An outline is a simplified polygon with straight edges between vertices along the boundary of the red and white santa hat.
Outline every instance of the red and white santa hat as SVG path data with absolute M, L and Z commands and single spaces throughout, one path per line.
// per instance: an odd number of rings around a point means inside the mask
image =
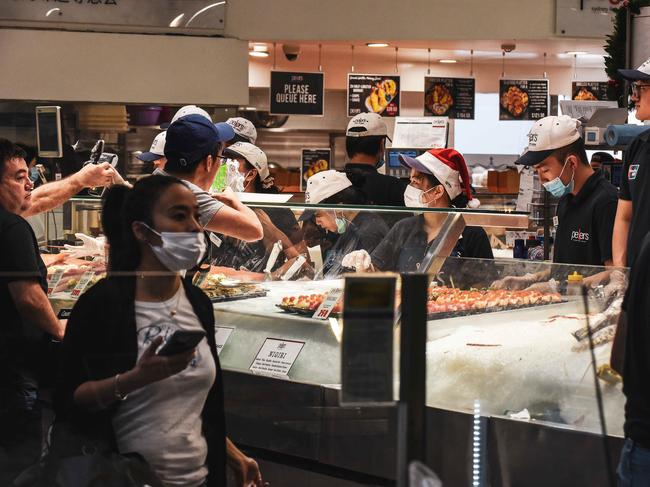
M 471 180 L 466 163 L 462 155 L 454 149 L 450 148 L 443 148 L 441 149 L 432 149 L 427 151 L 415 158 L 402 154 L 399 155 L 400 162 L 404 165 L 419 172 L 433 175 L 444 187 L 450 199 L 453 200 L 462 193 L 464 192 L 468 199 L 468 208 L 475 208 L 480 205 L 480 201 L 472 196 L 470 184 Z

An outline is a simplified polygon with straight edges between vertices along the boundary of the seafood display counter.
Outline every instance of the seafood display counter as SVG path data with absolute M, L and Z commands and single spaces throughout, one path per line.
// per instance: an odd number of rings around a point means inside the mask
M 462 268 L 469 265 L 477 269 L 491 265 L 496 275 L 525 274 L 545 265 L 515 264 L 448 258 L 444 268 L 459 288 L 451 288 L 434 281 L 429 290 L 426 354 L 427 372 L 427 462 L 447 485 L 469 485 L 476 472 L 475 453 L 479 453 L 482 485 L 603 485 L 608 474 L 606 460 L 615 465 L 621 443 L 624 399 L 619 381 L 607 366 L 623 291 L 610 289 L 606 280 L 590 289 L 586 301 L 581 294 L 568 294 L 566 289 L 517 291 L 478 289 L 462 290 Z M 214 304 L 217 324 L 231 330 L 220 355 L 226 374 L 226 396 L 229 431 L 237 441 L 249 447 L 284 475 L 294 475 L 295 482 L 313 482 L 314 471 L 366 485 L 382 485 L 394 479 L 397 438 L 395 407 L 344 407 L 339 404 L 341 330 L 346 324 L 334 314 L 323 320 L 311 317 L 330 290 L 344 287 L 343 280 L 263 283 L 268 295 L 247 301 L 245 307 L 231 302 Z M 256 370 L 255 362 L 269 340 L 301 345 L 290 368 L 272 373 Z M 575 266 L 553 266 L 554 276 L 574 274 Z M 288 312 L 283 309 L 289 301 L 311 310 L 304 313 Z M 304 462 L 304 472 L 286 466 L 297 459 Z M 597 399 L 595 379 L 602 396 L 603 424 Z M 588 276 L 603 270 L 581 269 Z M 396 365 L 395 387 L 398 391 L 399 374 Z M 548 469 L 550 464 L 559 464 L 562 468 Z M 398 342 L 399 323 L 394 334 Z
M 623 398 L 619 377 L 607 366 L 625 284 L 625 271 L 552 264 L 521 260 L 482 260 L 448 256 L 453 245 L 445 240 L 458 238 L 457 220 L 450 221 L 451 228 L 443 228 L 431 247 L 426 317 L 426 453 L 427 463 L 447 485 L 488 485 L 493 486 L 606 485 L 608 466 L 613 468 L 622 442 Z M 340 405 L 341 342 L 345 325 L 343 291 L 347 269 L 335 276 L 314 268 L 313 241 L 298 250 L 306 263 L 297 266 L 289 253 L 257 272 L 221 259 L 205 266 L 195 279 L 213 301 L 219 353 L 224 373 L 228 436 L 261 461 L 267 479 L 282 478 L 287 485 L 393 485 L 395 477 L 398 439 L 397 406 L 388 404 L 377 407 Z M 74 304 L 74 299 L 105 273 L 100 259 L 64 260 L 48 255 L 52 302 L 62 317 Z M 517 228 L 519 215 L 461 211 L 466 223 Z M 396 273 L 397 285 L 394 336 L 394 391 L 399 391 L 400 276 Z M 340 215 L 342 206 L 316 207 Z M 287 207 L 297 215 L 313 206 Z M 265 258 L 278 257 L 272 243 Z M 521 277 L 540 276 L 534 285 Z M 576 284 L 576 275 L 583 277 L 584 288 Z

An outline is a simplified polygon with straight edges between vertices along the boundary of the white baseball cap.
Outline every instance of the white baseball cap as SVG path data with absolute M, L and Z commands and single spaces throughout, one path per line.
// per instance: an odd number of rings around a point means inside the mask
M 630 80 L 650 80 L 650 58 L 641 65 L 636 69 L 619 69 L 618 72 L 623 78 Z
M 387 125 L 379 114 L 373 113 L 362 113 L 353 117 L 348 124 L 346 132 L 346 137 L 384 136 L 388 138 L 388 132 Z
M 226 123 L 232 126 L 236 134 L 237 135 L 246 139 L 252 144 L 255 144 L 257 137 L 257 132 L 255 127 L 252 122 L 245 118 L 241 117 L 234 117 L 227 120 L 226 119 Z
M 516 162 L 517 165 L 533 166 L 538 164 L 548 157 L 556 150 L 572 143 L 581 138 L 579 130 L 582 122 L 567 115 L 553 116 L 546 117 L 534 123 L 528 134 L 528 138 L 529 142 L 526 150 Z
M 143 152 L 136 156 L 139 160 L 146 162 L 152 162 L 165 157 L 164 151 L 166 139 L 166 131 L 163 131 L 154 138 L 150 148 L 148 152 Z
M 345 189 L 353 185 L 347 177 L 345 173 L 334 170 L 327 170 L 316 173 L 308 179 L 305 192 L 305 203 L 313 204 L 317 204 Z
M 268 178 L 270 174 L 268 166 L 267 156 L 261 149 L 251 143 L 243 142 L 236 142 L 224 150 L 224 155 L 227 157 L 242 157 L 252 165 L 258 172 L 262 181 Z
M 207 111 L 195 105 L 186 105 L 177 110 L 172 119 L 171 122 L 159 124 L 161 128 L 167 128 L 173 123 L 179 119 L 188 115 L 200 115 L 212 121 L 211 117 Z

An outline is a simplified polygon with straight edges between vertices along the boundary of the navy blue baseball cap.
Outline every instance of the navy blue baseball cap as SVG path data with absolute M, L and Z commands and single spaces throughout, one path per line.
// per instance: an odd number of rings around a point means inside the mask
M 214 150 L 216 143 L 230 141 L 235 135 L 233 128 L 225 123 L 215 123 L 201 115 L 191 114 L 174 121 L 168 128 L 164 153 L 168 160 L 167 167 L 172 170 L 176 166 L 186 167 L 195 165 Z

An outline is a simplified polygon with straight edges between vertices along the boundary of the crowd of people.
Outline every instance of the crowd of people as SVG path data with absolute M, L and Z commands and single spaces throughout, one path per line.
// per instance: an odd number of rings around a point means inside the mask
M 8 485 L 41 456 L 43 439 L 42 390 L 52 388 L 55 420 L 48 440 L 50 467 L 88 451 L 128 456 L 134 452 L 161 486 L 225 486 L 228 464 L 241 486 L 265 484 L 257 462 L 240 451 L 226 436 L 221 370 L 216 349 L 214 313 L 209 298 L 191 282 L 195 270 L 204 262 L 269 279 L 277 278 L 316 247 L 322 252 L 322 269 L 306 258 L 300 272 L 312 278 L 337 276 L 349 271 L 427 272 L 424 263 L 443 226 L 446 213 L 421 211 L 425 208 L 477 208 L 465 157 L 453 148 L 431 149 L 416 157 L 400 156 L 401 163 L 411 171 L 408 182 L 381 173 L 389 129 L 379 115 L 364 113 L 351 119 L 346 132 L 347 163 L 343 171 L 327 170 L 311 176 L 306 183 L 305 203 L 320 205 L 298 216 L 286 208 L 251 208 L 241 202 L 235 193 L 278 193 L 265 152 L 258 147 L 255 127 L 242 117 L 215 124 L 205 110 L 192 105 L 181 108 L 168 126 L 138 158 L 154 165 L 153 175 L 138 180 L 132 187 L 113 184 L 118 175 L 109 164 L 89 164 L 70 176 L 35 187 L 34 154 L 7 140 L 0 140 L 0 372 L 0 485 Z M 559 198 L 553 263 L 607 267 L 592 279 L 613 279 L 621 267 L 631 267 L 630 282 L 612 356 L 612 367 L 623 376 L 626 405 L 626 442 L 619 472 L 622 486 L 650 482 L 650 389 L 643 383 L 650 370 L 646 271 L 650 250 L 650 213 L 644 208 L 650 135 L 646 131 L 626 150 L 620 193 L 588 160 L 578 121 L 567 116 L 550 116 L 536 122 L 529 133 L 529 144 L 517 164 L 533 167 L 547 191 Z M 46 271 L 34 233 L 25 218 L 57 207 L 86 187 L 110 187 L 103 200 L 102 223 L 107 242 L 107 275 L 79 298 L 68 320 L 58 319 L 47 299 Z M 467 226 L 451 252 L 454 257 L 494 259 L 489 238 L 483 228 Z M 650 120 L 650 62 L 622 74 L 631 80 L 637 119 Z M 534 274 L 503 276 L 489 284 L 495 288 L 527 288 L 541 283 L 557 285 L 551 270 Z M 161 351 L 180 336 L 197 337 L 195 345 L 169 354 Z M 59 372 L 53 384 L 39 382 L 44 370 L 56 366 Z M 365 212 L 367 206 L 404 207 L 404 212 Z M 227 174 L 225 189 L 216 192 L 212 189 L 220 170 Z M 268 263 L 272 248 L 280 249 L 281 259 Z M 47 353 L 54 341 L 59 343 L 56 356 Z

